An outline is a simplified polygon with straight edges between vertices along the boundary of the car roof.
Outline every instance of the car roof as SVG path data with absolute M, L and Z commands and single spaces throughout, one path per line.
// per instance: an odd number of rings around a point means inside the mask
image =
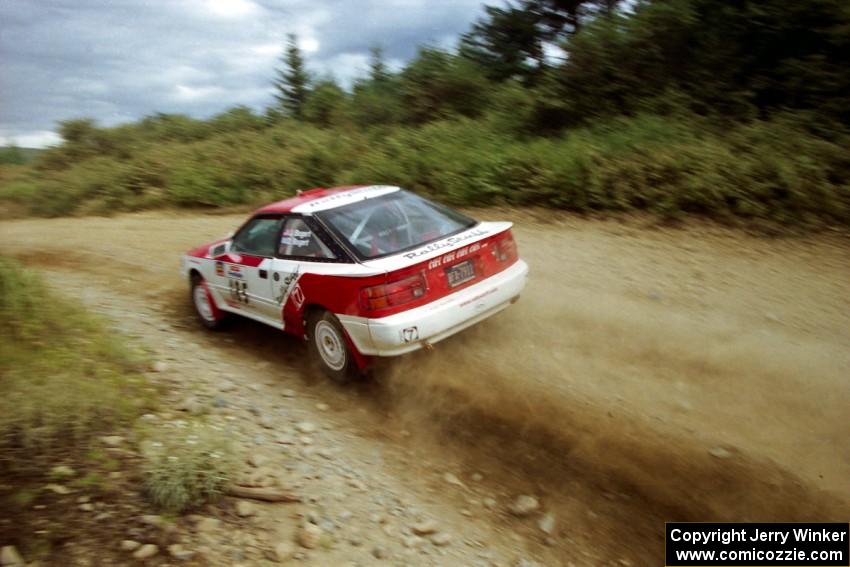
M 255 214 L 280 213 L 297 213 L 309 215 L 315 212 L 331 209 L 350 204 L 354 202 L 379 196 L 398 191 L 400 187 L 381 185 L 352 185 L 329 188 L 315 188 L 299 192 L 296 196 L 267 205 L 257 210 Z

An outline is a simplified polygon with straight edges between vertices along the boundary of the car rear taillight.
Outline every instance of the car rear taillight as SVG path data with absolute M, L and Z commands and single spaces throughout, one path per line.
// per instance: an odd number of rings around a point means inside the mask
M 425 295 L 427 285 L 423 273 L 388 283 L 362 288 L 360 292 L 360 300 L 362 308 L 368 311 L 374 311 L 405 304 L 417 300 Z
M 517 246 L 509 229 L 503 238 L 495 243 L 493 247 L 493 254 L 499 261 L 504 263 L 509 262 L 514 262 L 517 258 Z

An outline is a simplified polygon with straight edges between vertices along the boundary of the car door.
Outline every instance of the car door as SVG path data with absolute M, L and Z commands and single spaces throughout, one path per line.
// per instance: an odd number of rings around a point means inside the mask
M 299 278 L 317 264 L 338 261 L 339 257 L 315 230 L 305 218 L 293 215 L 285 218 L 280 236 L 277 256 L 271 266 L 274 292 L 279 312 L 283 314 L 283 320 L 296 320 L 302 308 L 305 297 L 299 283 Z
M 279 306 L 274 297 L 274 291 L 270 275 L 283 219 L 279 216 L 261 215 L 251 219 L 234 236 L 226 253 L 215 258 L 215 273 L 214 284 L 228 307 L 235 311 L 278 327 L 282 327 Z

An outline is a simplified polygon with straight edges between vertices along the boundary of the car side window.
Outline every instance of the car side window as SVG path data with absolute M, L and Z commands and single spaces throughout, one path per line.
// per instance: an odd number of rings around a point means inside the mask
M 274 256 L 277 244 L 277 238 L 282 220 L 279 218 L 253 218 L 247 225 L 242 228 L 232 241 L 231 251 L 264 257 L 270 257 Z
M 330 260 L 336 259 L 336 255 L 329 248 L 310 228 L 302 218 L 290 218 L 285 221 L 279 244 L 278 255 L 284 257 L 288 256 L 304 258 L 312 258 Z

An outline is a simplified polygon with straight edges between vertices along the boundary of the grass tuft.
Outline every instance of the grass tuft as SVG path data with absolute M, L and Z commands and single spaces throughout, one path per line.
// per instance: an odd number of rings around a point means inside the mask
M 216 427 L 199 422 L 179 421 L 165 424 L 160 430 L 150 435 L 143 448 L 145 483 L 146 494 L 153 504 L 164 511 L 174 513 L 197 507 L 220 496 L 230 479 L 234 466 L 231 448 L 223 433 Z
M 94 436 L 125 426 L 153 404 L 153 398 L 138 370 L 142 367 L 139 356 L 121 343 L 119 338 L 108 332 L 102 322 L 79 307 L 50 291 L 37 275 L 24 269 L 15 261 L 0 257 L 0 361 L 0 468 L 20 471 L 43 467 L 70 451 L 85 449 Z

